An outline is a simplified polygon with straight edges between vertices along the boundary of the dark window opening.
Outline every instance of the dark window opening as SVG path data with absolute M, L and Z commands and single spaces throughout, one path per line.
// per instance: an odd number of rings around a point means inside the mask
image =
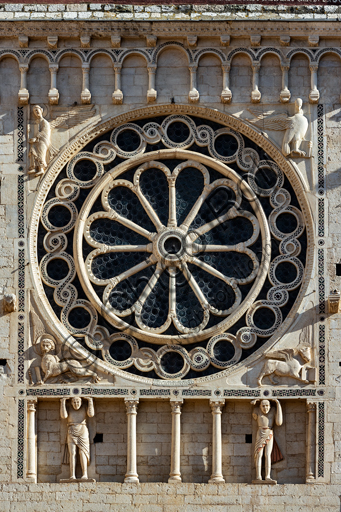
M 102 443 L 103 441 L 103 434 L 101 433 L 96 433 L 96 434 L 93 440 L 94 443 Z
M 245 443 L 250 444 L 252 443 L 252 434 L 246 434 L 245 437 Z
M 5 359 L 0 359 L 0 366 L 5 366 L 7 364 L 7 360 Z
M 337 263 L 339 264 L 336 264 L 336 276 L 341 276 L 341 263 Z

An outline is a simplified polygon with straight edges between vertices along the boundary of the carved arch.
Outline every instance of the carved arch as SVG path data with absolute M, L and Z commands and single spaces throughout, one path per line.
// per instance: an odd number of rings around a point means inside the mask
M 323 56 L 327 54 L 331 54 L 335 55 L 341 59 L 341 50 L 338 50 L 334 48 L 324 48 L 316 52 L 316 53 L 314 57 L 316 63 L 317 61 L 318 65 L 320 61 Z
M 30 65 L 32 60 L 37 57 L 40 57 L 47 61 L 48 63 L 49 64 L 53 62 L 53 57 L 51 53 L 50 55 L 50 52 L 42 50 L 35 50 L 30 52 L 26 55 L 25 60 L 26 61 L 28 65 Z
M 198 64 L 201 58 L 202 57 L 207 54 L 212 54 L 216 56 L 220 59 L 221 63 L 222 64 L 226 63 L 226 58 L 225 54 L 221 51 L 216 49 L 210 48 L 206 48 L 201 50 L 200 50 L 194 54 L 194 62 Z
M 78 57 L 82 65 L 85 61 L 86 63 L 86 58 L 84 54 L 81 52 L 77 50 L 71 49 L 63 49 L 65 50 L 61 50 L 56 56 L 54 60 L 54 62 L 55 62 L 59 64 L 62 58 L 66 56 L 71 55 Z
M 3 50 L 1 51 L 0 52 L 0 61 L 5 58 L 14 58 L 18 63 L 18 65 L 23 64 L 23 62 L 19 53 L 13 50 Z
M 138 55 L 142 57 L 146 60 L 146 62 L 147 66 L 151 62 L 150 57 L 147 52 L 143 51 L 145 50 L 133 49 L 129 49 L 120 54 L 118 61 L 119 62 L 123 64 L 124 60 L 128 57 L 132 55 Z
M 192 52 L 184 47 L 184 45 L 178 42 L 174 41 L 170 41 L 165 43 L 164 43 L 157 47 L 154 51 L 152 55 L 152 59 L 151 59 L 153 63 L 157 63 L 159 55 L 166 49 L 169 48 L 177 48 L 184 52 L 186 55 L 188 59 L 188 64 L 194 63 L 193 62 L 193 57 Z
M 103 49 L 97 49 L 93 50 L 86 55 L 86 62 L 89 62 L 90 66 L 92 60 L 95 56 L 102 55 L 109 57 L 113 64 L 116 62 L 116 59 L 114 55 L 109 50 Z
M 308 59 L 310 65 L 314 60 L 314 56 L 312 52 L 307 49 L 303 48 L 298 48 L 291 50 L 286 56 L 286 57 L 291 63 L 291 59 L 295 56 L 299 54 L 304 54 Z
M 233 50 L 227 55 L 226 60 L 228 62 L 232 62 L 232 59 L 238 54 L 243 54 L 247 55 L 250 59 L 251 63 L 256 59 L 255 53 L 253 51 L 246 48 L 237 48 Z

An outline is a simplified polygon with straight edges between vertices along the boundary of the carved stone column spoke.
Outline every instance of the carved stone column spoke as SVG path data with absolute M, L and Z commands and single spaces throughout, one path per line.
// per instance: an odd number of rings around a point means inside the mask
M 171 407 L 172 415 L 172 431 L 171 454 L 171 467 L 170 476 L 168 480 L 169 483 L 177 482 L 181 482 L 180 459 L 181 435 L 181 408 L 183 401 L 175 401 L 170 403 Z
M 311 483 L 315 481 L 315 470 L 316 448 L 316 402 L 307 402 L 307 423 L 306 458 L 306 482 Z
M 221 102 L 224 103 L 230 103 L 232 99 L 232 93 L 230 89 L 230 74 L 229 76 L 230 70 L 230 65 L 222 65 L 223 77 L 223 89 L 221 95 Z
M 212 473 L 210 478 L 209 483 L 224 483 L 225 481 L 222 475 L 222 440 L 221 425 L 222 409 L 226 401 L 222 400 L 222 401 L 210 401 L 213 419 L 212 438 Z
M 90 82 L 89 78 L 90 64 L 88 63 L 83 63 L 82 67 L 83 79 L 83 85 L 81 95 L 81 100 L 82 104 L 90 104 L 91 102 L 90 84 L 88 83 Z
M 20 65 L 19 69 L 20 69 L 21 76 L 21 80 L 20 89 L 18 95 L 19 104 L 22 105 L 27 105 L 29 100 L 29 93 L 27 89 L 27 76 L 28 66 L 26 65 Z
M 283 65 L 281 65 L 282 73 L 282 89 L 280 95 L 280 101 L 283 103 L 288 103 L 291 97 L 291 94 L 288 88 L 289 72 L 290 66 L 287 64 Z
M 58 64 L 50 64 L 49 68 L 51 75 L 51 87 L 48 94 L 49 103 L 52 105 L 57 105 L 59 101 L 59 92 L 57 88 L 57 72 L 59 67 Z
M 115 90 L 113 94 L 112 95 L 112 100 L 114 104 L 122 104 L 123 102 L 123 93 L 121 89 L 121 72 L 122 64 L 120 63 L 116 63 L 114 64 L 115 78 Z
M 195 103 L 199 101 L 199 93 L 197 89 L 197 64 L 193 64 L 189 66 L 190 76 L 190 84 L 189 101 L 193 103 Z
M 258 87 L 259 87 L 259 78 L 260 64 L 256 63 L 252 65 L 253 75 L 253 83 L 252 85 L 253 89 L 251 93 L 251 99 L 252 103 L 259 103 L 261 99 L 261 94 Z
M 33 400 L 29 400 L 27 403 L 27 476 L 32 482 L 36 483 L 37 477 L 37 472 L 36 468 L 37 462 L 37 443 L 36 420 L 36 407 L 37 399 Z
M 156 68 L 157 68 L 156 64 L 149 64 L 147 70 L 148 68 L 148 78 L 149 82 L 147 94 L 147 102 L 150 103 L 155 101 L 157 97 L 157 92 L 155 87 L 156 72 Z
M 311 77 L 311 90 L 309 94 L 309 102 L 315 104 L 313 103 L 318 103 L 319 97 L 320 99 L 320 94 L 317 88 L 317 74 L 318 66 L 319 65 L 315 64 L 314 65 L 310 65 Z
M 127 470 L 124 481 L 130 483 L 139 483 L 139 480 L 137 472 L 136 451 L 136 421 L 138 402 L 137 400 L 125 400 L 126 407 L 127 413 Z

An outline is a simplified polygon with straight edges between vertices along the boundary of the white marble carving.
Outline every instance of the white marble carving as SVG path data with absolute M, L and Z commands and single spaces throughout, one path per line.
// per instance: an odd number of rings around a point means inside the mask
M 330 314 L 334 314 L 338 313 L 341 299 L 341 295 L 339 290 L 335 290 L 331 292 L 330 293 L 328 297 L 328 313 Z
M 3 304 L 3 309 L 4 313 L 9 313 L 17 311 L 17 303 L 18 303 L 16 295 L 12 293 L 8 293 L 4 295 Z
M 312 359 L 312 350 L 310 346 L 301 344 L 295 349 L 289 348 L 276 351 L 264 355 L 269 358 L 264 364 L 261 372 L 258 378 L 258 385 L 263 386 L 262 381 L 264 377 L 268 377 L 271 383 L 275 385 L 280 384 L 274 378 L 275 375 L 281 377 L 290 377 L 300 381 L 306 384 L 310 382 L 306 377 L 306 370 L 313 369 L 313 367 L 307 365 Z
M 87 416 L 91 418 L 95 414 L 94 410 L 93 399 L 90 397 L 84 397 L 88 402 L 87 407 L 82 406 L 82 399 L 79 397 L 73 397 L 71 400 L 71 407 L 67 408 L 66 403 L 67 398 L 61 398 L 60 414 L 62 419 L 67 419 L 68 424 L 67 435 L 67 440 L 70 462 L 70 479 L 61 480 L 62 483 L 76 481 L 76 462 L 77 448 L 78 446 L 79 456 L 82 472 L 81 481 L 94 482 L 96 480 L 88 478 L 87 466 L 90 464 L 90 448 L 89 431 L 86 422 Z
M 256 471 L 256 479 L 251 483 L 263 484 L 277 484 L 277 481 L 271 478 L 271 455 L 274 445 L 274 435 L 273 430 L 274 424 L 280 426 L 283 422 L 282 409 L 280 403 L 277 399 L 272 399 L 276 404 L 276 411 L 273 407 L 272 409 L 269 400 L 261 400 L 260 402 L 260 406 L 255 406 L 252 415 L 257 422 L 257 433 L 254 450 L 254 455 Z M 264 454 L 265 460 L 265 480 L 262 479 L 262 458 Z M 250 404 L 255 405 L 259 400 L 254 400 Z
M 37 129 L 38 133 L 32 138 L 28 140 L 31 146 L 29 151 L 30 165 L 28 173 L 38 176 L 44 174 L 47 167 L 47 155 L 51 142 L 51 128 L 50 124 L 43 116 L 43 109 L 37 104 L 33 109 L 33 114 L 38 121 Z
M 264 112 L 263 110 L 253 108 L 248 110 L 256 117 L 252 119 L 247 120 L 253 124 L 264 130 L 285 131 L 285 132 L 282 144 L 282 152 L 284 156 L 293 158 L 304 157 L 310 158 L 312 144 L 309 140 L 307 151 L 300 150 L 302 142 L 306 140 L 305 138 L 309 125 L 308 120 L 303 114 L 302 106 L 304 102 L 298 97 L 295 102 L 295 113 L 293 116 L 289 116 L 285 113 L 276 114 L 275 111 Z
M 46 334 L 43 324 L 36 313 L 31 312 L 31 318 L 34 334 L 35 350 L 37 354 L 41 356 L 40 366 L 34 366 L 37 385 L 42 385 L 47 383 L 64 382 L 72 382 L 81 379 L 90 380 L 97 383 L 100 380 L 97 374 L 87 367 L 82 365 L 78 360 L 64 357 L 66 356 L 61 351 L 63 347 L 56 353 L 56 340 L 52 335 Z M 32 371 L 30 374 L 32 380 Z

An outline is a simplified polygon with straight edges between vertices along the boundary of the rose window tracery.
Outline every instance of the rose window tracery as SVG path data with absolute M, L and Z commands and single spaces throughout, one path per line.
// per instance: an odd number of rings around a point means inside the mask
M 196 378 L 230 368 L 258 350 L 276 333 L 288 316 L 299 292 L 304 273 L 306 252 L 306 236 L 304 215 L 291 184 L 278 165 L 254 143 L 236 131 L 195 117 L 173 114 L 167 117 L 127 123 L 100 137 L 71 159 L 52 184 L 41 211 L 37 248 L 44 291 L 52 309 L 69 333 L 86 348 L 114 367 L 139 375 L 165 379 Z

